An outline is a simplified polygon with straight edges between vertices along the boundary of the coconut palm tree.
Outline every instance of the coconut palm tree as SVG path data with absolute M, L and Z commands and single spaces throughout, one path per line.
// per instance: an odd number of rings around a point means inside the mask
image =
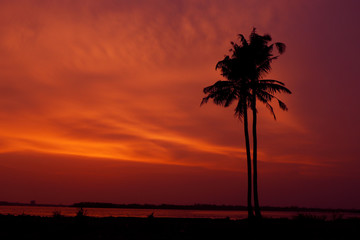
M 264 103 L 276 120 L 274 110 L 270 103 L 274 98 L 278 101 L 279 105 L 282 110 L 287 110 L 287 106 L 273 94 L 277 93 L 291 93 L 282 82 L 276 80 L 266 79 L 262 77 L 271 71 L 271 62 L 279 57 L 273 55 L 274 46 L 278 51 L 279 55 L 285 51 L 285 44 L 279 42 L 269 45 L 271 39 L 270 35 L 257 35 L 255 27 L 250 35 L 248 42 L 243 35 L 239 34 L 240 44 L 232 43 L 231 56 L 225 56 L 225 58 L 217 63 L 216 68 L 221 70 L 221 75 L 225 77 L 226 81 L 219 81 L 208 87 L 204 88 L 204 93 L 208 95 L 202 100 L 202 104 L 207 103 L 209 99 L 213 99 L 215 104 L 227 107 L 237 99 L 237 104 L 235 110 L 235 114 L 241 121 L 243 119 L 247 158 L 248 180 L 248 213 L 249 217 L 253 216 L 251 200 L 251 186 L 252 182 L 251 177 L 251 158 L 249 137 L 248 130 L 248 122 L 247 109 L 251 108 L 253 115 L 253 180 L 255 216 L 261 217 L 261 215 L 258 198 L 257 177 L 257 116 L 256 99 Z
M 271 63 L 275 60 L 282 54 L 285 52 L 285 44 L 278 42 L 269 45 L 272 39 L 270 35 L 266 34 L 262 36 L 257 34 L 255 27 L 249 36 L 249 42 L 242 40 L 242 42 L 246 42 L 244 46 L 248 49 L 247 56 L 241 56 L 248 59 L 249 71 L 246 75 L 249 76 L 249 82 L 251 94 L 251 107 L 253 114 L 253 181 L 255 217 L 261 217 L 258 197 L 257 166 L 257 115 L 256 100 L 258 100 L 266 105 L 275 119 L 276 117 L 272 105 L 270 104 L 273 99 L 276 99 L 281 110 L 287 111 L 288 109 L 285 103 L 279 99 L 273 94 L 280 93 L 284 93 L 291 94 L 291 91 L 285 87 L 285 84 L 279 81 L 270 79 L 263 79 L 264 76 L 271 71 Z M 274 55 L 274 48 L 277 48 L 278 55 Z M 242 54 L 239 51 L 238 54 Z

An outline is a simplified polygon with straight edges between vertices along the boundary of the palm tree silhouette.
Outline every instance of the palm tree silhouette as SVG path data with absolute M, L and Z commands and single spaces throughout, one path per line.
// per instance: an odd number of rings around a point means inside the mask
M 267 34 L 262 36 L 257 34 L 254 27 L 248 42 L 242 34 L 239 34 L 240 44 L 232 42 L 231 56 L 225 56 L 225 58 L 217 63 L 216 69 L 220 69 L 221 73 L 226 79 L 225 81 L 219 81 L 203 90 L 207 96 L 203 98 L 201 104 L 207 103 L 209 99 L 213 99 L 214 103 L 226 107 L 230 106 L 233 101 L 238 100 L 235 110 L 235 114 L 240 120 L 244 119 L 244 130 L 247 158 L 248 182 L 248 196 L 247 201 L 249 218 L 253 216 L 251 198 L 251 161 L 250 144 L 248 130 L 248 122 L 247 109 L 250 108 L 253 113 L 253 178 L 254 204 L 255 216 L 261 218 L 258 196 L 257 171 L 257 114 L 256 101 L 257 99 L 266 105 L 275 119 L 276 119 L 273 107 L 270 103 L 274 98 L 278 101 L 279 107 L 283 110 L 288 110 L 287 106 L 273 94 L 282 92 L 291 94 L 291 91 L 285 87 L 284 83 L 276 80 L 262 78 L 271 71 L 271 65 L 272 61 L 278 58 L 285 50 L 285 44 L 279 42 L 269 45 L 271 40 L 271 36 Z M 273 56 L 274 46 L 278 51 L 279 55 Z

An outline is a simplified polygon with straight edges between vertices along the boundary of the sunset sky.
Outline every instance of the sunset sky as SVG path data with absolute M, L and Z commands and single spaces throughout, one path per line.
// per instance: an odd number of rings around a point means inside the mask
M 246 205 L 246 158 L 242 123 L 234 117 L 234 105 L 226 109 L 210 103 L 199 107 L 204 96 L 202 89 L 222 78 L 215 66 L 231 48 L 230 41 L 237 41 L 237 34 L 242 33 L 247 37 L 254 26 L 260 34 L 270 33 L 274 41 L 285 42 L 288 50 L 273 65 L 273 70 L 267 77 L 283 81 L 294 94 L 278 96 L 289 106 L 289 112 L 283 112 L 276 106 L 277 122 L 264 106 L 259 107 L 258 127 L 259 181 L 260 205 L 347 208 L 360 208 L 360 103 L 359 99 L 360 13 L 360 1 L 354 0 L 273 0 L 162 0 L 156 1 L 130 0 L 0 0 L 0 201 L 55 203 L 69 204 L 82 201 L 111 202 L 115 203 L 190 204 L 199 203 Z

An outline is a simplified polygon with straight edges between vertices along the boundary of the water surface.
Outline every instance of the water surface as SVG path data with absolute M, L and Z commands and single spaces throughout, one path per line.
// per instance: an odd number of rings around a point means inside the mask
M 211 218 L 215 219 L 228 218 L 235 220 L 239 219 L 243 219 L 247 217 L 247 211 L 221 210 L 190 210 L 168 209 L 137 209 L 115 208 L 84 208 L 87 216 L 96 217 L 147 217 L 152 214 L 156 217 L 183 218 Z M 80 208 L 68 207 L 53 207 L 31 206 L 0 206 L 0 214 L 7 215 L 7 214 L 16 215 L 20 215 L 24 214 L 27 215 L 48 217 L 54 215 L 54 213 L 58 213 L 63 216 L 75 217 Z M 327 219 L 331 220 L 341 216 L 343 218 L 360 217 L 360 213 L 338 212 L 313 212 L 309 213 L 305 212 L 275 211 L 263 211 L 262 213 L 264 217 L 275 218 L 292 218 L 301 214 L 308 214 L 313 216 L 324 217 Z

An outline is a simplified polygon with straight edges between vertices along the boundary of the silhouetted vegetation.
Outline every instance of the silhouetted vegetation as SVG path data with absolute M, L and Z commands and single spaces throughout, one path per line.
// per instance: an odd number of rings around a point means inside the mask
M 0 239 L 111 239 L 220 239 L 320 239 L 355 239 L 360 233 L 360 219 L 342 219 L 334 221 L 327 221 L 320 218 L 312 218 L 308 216 L 301 216 L 293 220 L 287 219 L 262 219 L 258 220 L 254 219 L 237 220 L 221 219 L 188 219 L 166 218 L 118 218 L 110 217 L 104 218 L 86 217 L 86 219 L 80 219 L 76 217 L 47 217 L 0 215 Z
M 84 211 L 83 207 L 80 207 L 80 208 L 76 214 L 77 219 L 78 218 L 82 218 L 87 216 L 87 210 L 85 209 Z
M 58 218 L 63 217 L 61 213 L 61 211 L 57 210 L 53 212 L 53 216 L 54 218 Z

